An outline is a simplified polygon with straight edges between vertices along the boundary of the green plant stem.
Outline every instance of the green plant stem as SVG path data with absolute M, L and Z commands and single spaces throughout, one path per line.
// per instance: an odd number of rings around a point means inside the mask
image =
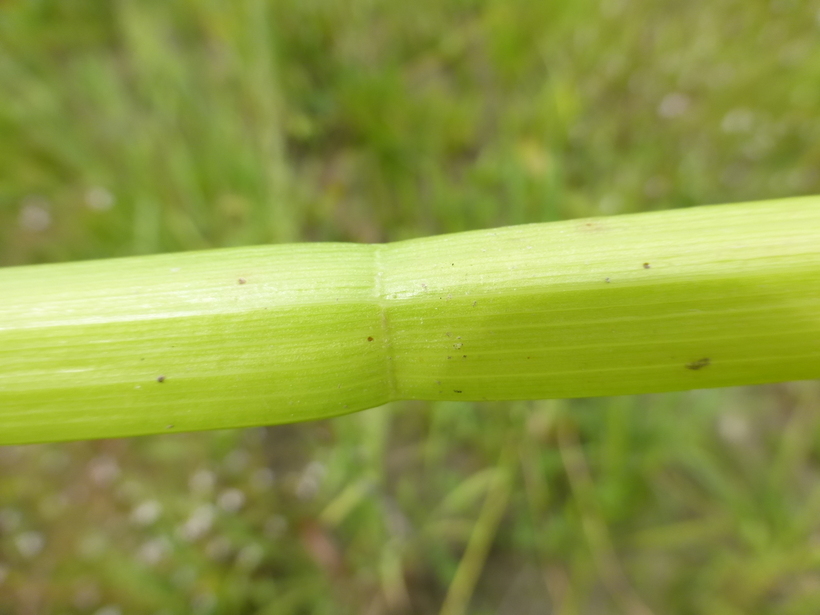
M 509 464 L 514 457 L 514 447 L 508 442 L 503 450 L 478 518 L 473 528 L 466 548 L 446 595 L 439 615 L 462 615 L 468 611 L 469 605 L 503 516 L 508 504 L 512 488 Z
M 498 400 L 613 395 L 820 378 L 820 196 L 466 232 L 383 245 L 303 244 L 230 249 L 0 270 L 0 443 L 80 439 L 293 422 L 338 415 L 400 399 Z

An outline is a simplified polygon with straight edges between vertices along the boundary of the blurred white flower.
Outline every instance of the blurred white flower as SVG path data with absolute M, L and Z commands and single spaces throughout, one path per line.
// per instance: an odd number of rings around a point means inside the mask
M 681 116 L 687 112 L 691 104 L 691 100 L 687 95 L 677 92 L 673 92 L 665 96 L 661 101 L 658 107 L 658 115 L 664 118 L 675 118 Z
M 160 562 L 171 549 L 168 539 L 162 538 L 154 538 L 143 543 L 139 548 L 136 556 L 138 560 L 147 565 L 154 565 Z
M 34 557 L 41 552 L 45 545 L 45 539 L 42 533 L 35 531 L 28 531 L 20 534 L 15 538 L 15 545 L 23 557 L 28 558 Z
M 240 489 L 232 488 L 224 491 L 220 494 L 218 500 L 219 506 L 228 512 L 236 512 L 241 509 L 245 502 L 245 495 Z
M 313 498 L 318 492 L 321 482 L 325 475 L 326 470 L 323 464 L 318 461 L 313 461 L 305 468 L 300 477 L 296 487 L 296 494 L 300 499 L 305 500 Z
M 88 472 L 91 479 L 96 485 L 103 487 L 107 486 L 113 482 L 120 474 L 120 469 L 116 460 L 106 455 L 102 455 L 91 460 L 88 465 Z
M 18 217 L 18 224 L 21 229 L 32 232 L 42 232 L 46 230 L 51 226 L 52 220 L 49 201 L 43 197 L 33 195 L 23 199 Z
M 87 189 L 85 196 L 85 203 L 88 208 L 95 211 L 106 211 L 111 209 L 115 202 L 113 194 L 104 187 L 96 186 Z
M 748 441 L 751 432 L 748 420 L 742 415 L 735 413 L 724 413 L 718 419 L 718 432 L 723 439 L 732 444 L 738 445 Z
M 209 504 L 203 504 L 195 509 L 183 525 L 178 528 L 179 535 L 184 539 L 190 541 L 196 540 L 208 532 L 211 528 L 213 524 L 215 513 L 213 505 Z
M 201 469 L 192 474 L 189 480 L 189 487 L 192 493 L 199 495 L 208 495 L 213 492 L 215 486 L 216 480 L 215 474 L 211 471 L 205 469 Z
M 162 506 L 157 500 L 149 500 L 139 504 L 132 512 L 130 516 L 131 521 L 135 524 L 145 526 L 153 524 L 159 517 L 162 511 Z
M 727 113 L 721 121 L 721 129 L 726 133 L 741 133 L 748 132 L 753 128 L 754 114 L 749 109 L 741 108 L 736 108 Z

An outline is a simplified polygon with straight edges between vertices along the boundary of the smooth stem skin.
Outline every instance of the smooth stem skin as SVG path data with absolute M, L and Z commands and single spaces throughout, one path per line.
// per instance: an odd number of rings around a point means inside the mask
M 477 231 L 380 245 L 306 244 L 230 249 L 0 270 L 0 444 L 82 439 L 293 422 L 338 415 L 400 399 L 457 400 L 537 399 L 655 392 L 820 378 L 820 196 L 749 204 L 717 206 Z

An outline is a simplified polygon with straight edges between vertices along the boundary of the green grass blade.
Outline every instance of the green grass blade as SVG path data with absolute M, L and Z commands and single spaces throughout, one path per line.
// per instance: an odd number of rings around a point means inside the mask
M 292 422 L 337 415 L 400 399 L 496 400 L 613 395 L 820 378 L 820 198 L 812 197 L 466 232 L 384 245 L 306 244 L 230 249 L 0 270 L 0 443 L 79 439 Z

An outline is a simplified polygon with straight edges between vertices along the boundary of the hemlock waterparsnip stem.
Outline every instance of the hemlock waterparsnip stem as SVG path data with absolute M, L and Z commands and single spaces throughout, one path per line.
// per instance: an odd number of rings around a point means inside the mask
M 267 246 L 0 269 L 0 444 L 66 440 L 294 422 L 338 415 L 402 399 L 453 400 L 538 399 L 656 392 L 820 378 L 820 196 L 791 199 L 499 228 L 376 245 L 326 243 Z

